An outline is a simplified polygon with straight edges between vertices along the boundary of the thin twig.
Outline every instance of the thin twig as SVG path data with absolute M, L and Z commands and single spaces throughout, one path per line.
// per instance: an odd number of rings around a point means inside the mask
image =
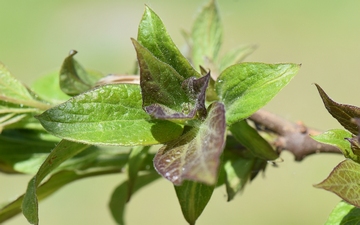
M 257 124 L 278 135 L 274 143 L 278 151 L 286 150 L 291 152 L 295 156 L 295 160 L 299 161 L 303 160 L 306 156 L 313 154 L 320 153 L 341 153 L 339 149 L 333 146 L 317 142 L 310 137 L 310 135 L 315 135 L 321 133 L 321 131 L 313 129 L 307 127 L 302 123 L 294 123 L 286 120 L 265 110 L 260 110 L 255 113 L 249 118 L 251 120 Z

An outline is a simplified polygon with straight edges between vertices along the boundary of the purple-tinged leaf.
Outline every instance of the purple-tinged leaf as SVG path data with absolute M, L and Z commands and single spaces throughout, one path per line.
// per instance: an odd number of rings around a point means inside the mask
M 222 103 L 214 102 L 209 108 L 207 117 L 199 127 L 193 127 L 188 130 L 181 136 L 165 145 L 159 150 L 154 159 L 154 166 L 159 173 L 174 184 L 179 186 L 185 180 L 190 180 L 198 182 L 202 182 L 211 185 L 216 184 L 217 180 L 218 169 L 220 162 L 220 156 L 223 150 L 225 143 L 225 134 L 226 128 L 224 107 Z
M 360 208 L 360 165 L 352 160 L 346 159 L 336 166 L 330 174 L 325 180 L 318 184 L 314 185 L 315 187 L 324 189 L 334 193 L 349 203 L 354 205 Z
M 181 120 L 192 119 L 199 113 L 201 117 L 206 117 L 205 98 L 205 93 L 209 80 L 210 75 L 208 74 L 198 79 L 194 77 L 191 77 L 187 79 L 183 78 L 178 72 L 169 65 L 159 60 L 147 49 L 139 44 L 137 41 L 133 40 L 137 55 L 140 68 L 140 84 L 142 93 L 143 107 L 146 112 L 158 119 L 179 119 Z
M 319 85 L 315 84 L 322 99 L 325 106 L 328 111 L 344 128 L 348 130 L 352 133 L 356 135 L 359 133 L 359 128 L 357 124 L 352 122 L 352 119 L 360 117 L 360 108 L 352 105 L 344 104 L 340 104 L 332 100 Z

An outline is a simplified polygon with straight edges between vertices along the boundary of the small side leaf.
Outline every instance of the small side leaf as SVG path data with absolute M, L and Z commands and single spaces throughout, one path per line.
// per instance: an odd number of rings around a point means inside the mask
M 220 156 L 223 150 L 225 143 L 225 133 L 226 129 L 223 104 L 214 102 L 209 108 L 207 117 L 200 127 L 194 127 L 186 130 L 184 134 L 178 138 L 166 144 L 159 150 L 154 159 L 154 167 L 161 175 L 176 185 L 181 185 L 184 180 L 189 180 L 206 183 L 213 186 L 217 181 L 218 168 L 220 163 Z
M 68 57 L 66 57 L 61 68 L 60 73 L 60 87 L 63 92 L 71 96 L 77 95 L 90 89 L 95 85 L 97 81 L 104 76 L 99 73 L 91 72 L 91 73 L 85 70 L 74 58 L 77 51 L 71 50 Z
M 334 193 L 349 203 L 356 206 L 356 207 L 360 207 L 360 165 L 352 160 L 346 159 L 336 166 L 330 174 L 325 180 L 318 184 L 314 185 L 315 187 L 324 189 Z
M 286 86 L 299 70 L 300 65 L 296 64 L 275 64 L 253 63 L 241 63 L 229 67 L 221 73 L 216 82 L 215 88 L 218 95 L 225 106 L 226 110 L 226 116 L 227 124 L 229 125 L 246 118 L 268 103 L 282 88 Z
M 319 141 L 317 142 L 328 144 L 336 147 L 340 149 L 343 154 L 346 158 L 349 158 L 357 162 L 360 162 L 360 158 L 358 155 L 354 154 L 352 149 L 351 144 L 349 141 L 352 137 L 351 133 L 345 130 L 339 129 L 335 129 L 327 131 L 315 136 L 311 136 L 314 140 Z
M 174 186 L 183 214 L 186 220 L 190 225 L 194 225 L 196 221 L 203 211 L 209 201 L 214 190 L 215 186 L 209 186 L 205 184 L 192 181 L 184 181 L 181 186 Z
M 33 224 L 39 224 L 38 211 L 38 199 L 36 195 L 37 188 L 44 178 L 58 166 L 63 162 L 79 153 L 89 147 L 89 145 L 78 143 L 70 142 L 63 139 L 50 153 L 47 158 L 44 162 L 39 169 L 37 173 L 29 182 L 26 193 L 23 200 L 22 205 L 23 213 L 29 222 Z
M 334 209 L 329 216 L 328 220 L 326 221 L 325 225 L 355 225 L 360 224 L 360 209 L 344 201 L 340 201 Z
M 243 120 L 233 124 L 229 127 L 231 132 L 238 141 L 250 151 L 253 155 L 262 159 L 269 160 L 274 160 L 278 158 L 278 155 L 267 141 L 252 127 L 245 121 L 247 120 Z
M 199 66 L 203 66 L 208 67 L 206 64 L 207 61 L 216 61 L 218 57 L 219 50 L 221 45 L 222 39 L 223 28 L 221 22 L 218 10 L 215 1 L 210 1 L 210 3 L 204 7 L 202 9 L 200 13 L 197 17 L 194 23 L 191 34 L 192 44 L 192 56 L 193 64 L 195 68 L 199 68 Z
M 176 46 L 167 32 L 165 27 L 158 15 L 147 6 L 146 7 L 143 16 L 139 25 L 137 41 L 143 46 L 149 50 L 153 55 L 161 61 L 171 66 L 181 77 L 185 78 L 196 77 L 200 77 L 199 73 L 192 67 L 188 60 L 184 57 Z
M 141 107 L 142 101 L 139 85 L 127 84 L 114 84 L 112 85 L 105 85 L 79 95 L 65 102 L 46 111 L 37 117 L 45 129 L 52 134 L 65 139 L 91 144 L 118 145 L 128 146 L 145 145 L 149 145 L 166 142 L 177 138 L 182 132 L 182 127 L 174 123 L 167 121 L 153 120 Z
M 360 117 L 360 108 L 352 105 L 342 104 L 340 104 L 332 100 L 319 85 L 315 84 L 321 97 L 324 104 L 329 113 L 341 124 L 344 128 L 348 130 L 352 133 L 356 135 L 359 133 L 359 128 L 357 124 L 352 122 L 352 119 Z

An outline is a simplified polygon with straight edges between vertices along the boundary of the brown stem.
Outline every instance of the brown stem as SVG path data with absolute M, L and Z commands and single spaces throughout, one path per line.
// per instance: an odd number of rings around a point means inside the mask
M 300 161 L 309 155 L 319 153 L 341 153 L 339 149 L 333 146 L 317 142 L 310 137 L 310 135 L 316 135 L 322 132 L 320 131 L 306 127 L 303 123 L 296 123 L 290 122 L 282 118 L 267 111 L 263 110 L 260 110 L 255 113 L 248 119 L 252 120 L 256 124 L 261 126 L 265 128 L 278 135 L 277 139 L 275 141 L 275 145 L 279 151 L 286 150 L 291 152 L 295 157 L 295 161 Z

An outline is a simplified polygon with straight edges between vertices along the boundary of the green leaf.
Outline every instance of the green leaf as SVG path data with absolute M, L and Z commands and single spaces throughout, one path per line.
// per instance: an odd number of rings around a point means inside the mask
M 143 146 L 133 147 L 129 154 L 129 158 L 127 166 L 128 172 L 128 197 L 127 201 L 129 201 L 131 197 L 134 188 L 138 175 L 138 173 L 142 166 L 148 154 L 148 152 L 150 148 L 150 146 L 142 147 Z
M 351 133 L 345 130 L 339 129 L 335 129 L 327 131 L 315 136 L 311 136 L 314 140 L 319 141 L 317 142 L 328 144 L 336 147 L 339 148 L 346 158 L 349 158 L 357 162 L 360 162 L 360 157 L 357 155 L 353 153 L 352 149 L 351 144 L 349 141 L 352 137 Z
M 360 198 L 358 193 L 360 192 L 360 165 L 357 163 L 349 159 L 346 159 L 336 166 L 330 174 L 325 180 L 318 184 L 314 185 L 315 187 L 324 189 L 332 192 L 336 194 L 344 200 L 356 206 L 356 207 L 360 207 Z
M 98 170 L 94 171 L 94 170 L 84 172 L 84 171 L 80 172 L 72 171 L 62 171 L 52 175 L 49 179 L 37 188 L 36 195 L 39 201 L 44 199 L 58 190 L 70 182 L 89 177 L 102 175 L 114 173 L 118 173 L 119 169 L 113 170 L 115 169 L 109 169 L 105 170 Z M 13 217 L 21 212 L 21 205 L 24 198 L 24 194 L 15 200 L 7 204 L 0 208 L 0 223 L 1 223 Z
M 21 109 L 30 110 L 29 108 L 43 109 L 47 109 L 48 105 L 42 102 L 37 101 L 30 90 L 14 77 L 11 74 L 4 65 L 0 63 L 0 106 L 1 104 L 0 111 L 6 110 L 6 106 L 10 106 L 9 109 Z
M 186 220 L 190 225 L 194 225 L 196 221 L 203 211 L 209 201 L 214 190 L 215 186 L 209 186 L 205 184 L 192 181 L 184 181 L 181 186 L 174 186 L 183 214 Z
M 66 139 L 91 144 L 118 145 L 128 146 L 145 145 L 150 145 L 167 142 L 176 138 L 181 134 L 182 130 L 181 126 L 171 122 L 155 120 L 145 113 L 141 107 L 142 100 L 139 85 L 125 84 L 116 84 L 112 85 L 105 85 L 79 95 L 60 105 L 53 107 L 37 117 L 46 130 L 56 136 Z
M 38 199 L 36 195 L 37 189 L 39 185 L 45 177 L 55 169 L 63 162 L 79 153 L 89 147 L 89 145 L 62 140 L 50 153 L 47 158 L 44 162 L 39 169 L 37 173 L 29 182 L 26 193 L 23 200 L 22 205 L 23 214 L 31 224 L 38 224 L 39 220 L 38 215 Z
M 360 117 L 360 108 L 352 105 L 342 104 L 340 104 L 332 100 L 319 85 L 315 84 L 321 97 L 324 104 L 329 113 L 341 124 L 344 128 L 348 130 L 352 133 L 356 135 L 359 133 L 359 128 L 357 124 L 352 122 L 352 119 L 355 118 Z
M 38 168 L 42 163 L 45 159 L 50 151 L 56 144 L 59 140 L 53 136 L 42 131 L 26 130 L 22 130 L 12 129 L 3 131 L 0 136 L 0 171 L 11 173 L 16 172 L 24 173 L 35 174 Z
M 77 51 L 71 50 L 68 57 L 66 57 L 61 68 L 60 73 L 60 87 L 63 92 L 71 96 L 77 95 L 90 89 L 95 85 L 97 81 L 103 77 L 103 75 L 99 73 L 91 72 L 85 70 L 74 58 Z
M 60 88 L 59 82 L 59 71 L 55 71 L 40 78 L 35 81 L 31 86 L 33 91 L 41 98 L 45 100 L 54 104 L 58 104 L 63 102 L 69 99 L 70 97 L 63 92 Z
M 231 125 L 230 128 L 231 133 L 232 133 L 237 140 L 251 152 L 254 156 L 267 160 L 274 160 L 278 158 L 278 153 L 276 153 L 270 144 L 252 127 L 245 121 L 247 120 L 242 120 Z
M 218 55 L 222 40 L 223 27 L 222 27 L 220 18 L 219 13 L 215 1 L 210 1 L 210 3 L 204 7 L 200 13 L 197 17 L 194 23 L 191 34 L 192 44 L 192 58 L 194 67 L 197 68 L 201 65 L 208 68 L 207 61 L 217 61 Z
M 143 16 L 139 25 L 137 41 L 143 46 L 147 49 L 157 58 L 161 61 L 171 66 L 181 77 L 185 78 L 196 77 L 200 77 L 199 73 L 194 69 L 185 57 L 181 54 L 179 50 L 173 42 L 171 38 L 167 32 L 165 27 L 163 23 L 156 13 L 146 6 Z
M 198 79 L 192 77 L 185 79 L 169 65 L 159 60 L 146 49 L 133 39 L 133 43 L 135 47 L 140 68 L 140 83 L 144 110 L 149 114 L 159 119 L 191 119 L 195 117 L 197 111 L 201 111 L 203 116 L 206 116 L 205 99 L 205 93 L 209 80 L 209 73 L 208 75 Z
M 128 200 L 128 190 L 129 186 L 128 181 L 125 181 L 125 182 L 118 186 L 114 191 L 111 196 L 111 199 L 109 203 L 109 207 L 112 215 L 115 220 L 119 225 L 125 225 L 124 218 L 126 204 Z M 152 172 L 144 175 L 139 176 L 136 181 L 135 184 L 133 191 L 133 194 L 141 188 L 161 177 L 156 173 Z
M 329 216 L 328 220 L 326 221 L 325 225 L 356 225 L 360 223 L 360 209 L 344 201 L 340 201 L 334 209 Z
M 231 50 L 224 55 L 221 59 L 219 65 L 219 71 L 223 71 L 224 70 L 228 67 L 234 64 L 242 62 L 246 57 L 252 53 L 253 53 L 256 48 L 256 46 L 252 45 L 246 45 L 242 46 L 239 46 Z
M 230 125 L 236 122 L 244 119 L 248 117 L 265 105 L 285 86 L 286 86 L 299 70 L 300 65 L 296 64 L 275 64 L 253 63 L 241 63 L 229 67 L 221 73 L 215 85 L 216 91 L 221 101 L 225 104 L 227 125 Z
M 220 161 L 220 156 L 223 150 L 225 143 L 225 135 L 226 129 L 223 104 L 216 102 L 209 106 L 208 115 L 205 121 L 198 127 L 193 127 L 186 130 L 182 136 L 166 144 L 159 150 L 154 159 L 154 166 L 159 173 L 174 184 L 179 185 L 185 180 L 191 180 L 205 183 L 211 185 L 217 184 L 218 172 Z

